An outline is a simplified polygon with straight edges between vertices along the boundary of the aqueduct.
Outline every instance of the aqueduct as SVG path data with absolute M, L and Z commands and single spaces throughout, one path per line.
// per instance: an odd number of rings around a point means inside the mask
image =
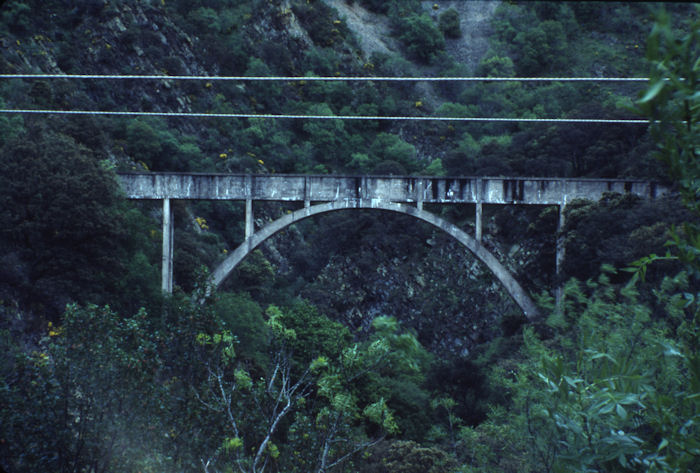
M 635 180 L 531 178 L 475 177 L 280 175 L 163 173 L 119 173 L 120 183 L 128 199 L 163 200 L 163 236 L 162 287 L 165 292 L 173 292 L 173 240 L 174 230 L 171 200 L 228 200 L 245 201 L 245 241 L 212 271 L 211 281 L 217 287 L 249 253 L 271 236 L 298 221 L 323 213 L 349 209 L 373 209 L 405 214 L 426 222 L 446 232 L 460 242 L 488 267 L 529 319 L 537 318 L 538 310 L 532 299 L 502 264 L 481 244 L 482 230 L 482 205 L 489 204 L 557 205 L 559 209 L 559 226 L 563 225 L 565 205 L 573 199 L 599 200 L 605 192 L 632 193 L 641 197 L 654 198 L 669 193 L 668 189 L 651 182 Z M 460 228 L 423 208 L 424 204 L 474 204 L 476 208 L 475 233 L 473 237 Z M 303 202 L 303 208 L 287 214 L 256 230 L 253 221 L 253 203 L 257 201 Z M 564 257 L 563 242 L 557 241 L 557 271 Z

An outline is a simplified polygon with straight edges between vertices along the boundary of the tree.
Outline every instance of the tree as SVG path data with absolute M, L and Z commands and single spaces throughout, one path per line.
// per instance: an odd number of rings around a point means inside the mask
M 399 22 L 398 32 L 398 36 L 408 51 L 409 55 L 424 63 L 428 63 L 434 59 L 445 48 L 445 44 L 443 34 L 435 25 L 432 19 L 426 14 L 419 15 L 412 14 Z
M 677 360 L 668 349 L 672 343 L 664 323 L 651 319 L 651 308 L 639 302 L 634 280 L 618 292 L 611 286 L 607 275 L 603 274 L 596 283 L 588 282 L 590 293 L 575 281 L 570 281 L 565 290 L 566 305 L 563 311 L 551 317 L 548 324 L 562 333 L 558 346 L 552 351 L 530 334 L 526 340 L 535 362 L 521 371 L 518 398 L 532 443 L 534 460 L 543 465 L 544 471 L 653 471 L 667 467 L 663 454 L 659 453 L 645 430 L 649 425 L 649 404 L 655 399 L 672 393 L 681 387 Z
M 479 65 L 479 70 L 480 74 L 486 77 L 515 77 L 515 66 L 511 58 L 507 56 L 503 57 L 494 55 L 482 59 Z
M 382 132 L 377 134 L 370 147 L 370 152 L 378 166 L 383 162 L 392 162 L 399 163 L 404 170 L 409 173 L 414 172 L 419 168 L 416 158 L 416 150 L 414 146 L 404 141 L 396 135 Z
M 163 467 L 160 447 L 166 439 L 158 423 L 161 388 L 154 376 L 157 360 L 155 353 L 156 346 L 150 338 L 147 315 L 143 310 L 132 317 L 124 318 L 105 307 L 69 305 L 59 325 L 50 324 L 33 351 L 26 352 L 3 331 L 0 389 L 3 393 L 3 403 L 0 409 L 0 465 L 10 471 L 133 471 L 147 467 Z
M 349 153 L 345 150 L 345 145 L 348 140 L 348 134 L 342 120 L 308 120 L 303 125 L 303 129 L 308 136 L 308 140 L 314 151 L 314 161 L 322 164 L 331 168 L 337 163 L 341 163 L 346 160 Z M 327 116 L 331 116 L 335 115 L 328 104 L 324 103 L 310 105 L 307 113 L 314 115 Z
M 3 158 L 0 164 L 0 220 L 3 226 L 0 232 L 3 286 L 27 306 L 55 318 L 70 300 L 104 302 L 122 273 L 127 255 L 127 242 L 116 180 L 110 172 L 100 164 L 92 153 L 67 136 L 40 128 L 28 130 L 7 141 L 2 149 Z
M 598 202 L 574 200 L 567 206 L 566 221 L 564 232 L 567 248 L 567 255 L 563 267 L 566 277 L 573 277 L 582 280 L 596 277 L 602 264 L 610 264 L 616 267 L 625 267 L 631 262 L 654 253 L 663 253 L 672 227 L 689 219 L 690 215 L 677 198 L 672 198 L 655 201 L 644 200 L 634 196 L 619 194 L 607 194 Z M 647 280 L 658 283 L 667 275 L 680 270 L 682 266 L 677 262 L 667 261 L 650 268 Z M 613 277 L 616 282 L 622 282 L 629 277 L 623 273 Z
M 700 135 L 700 85 L 698 81 L 700 36 L 700 19 L 688 19 L 686 31 L 673 28 L 669 16 L 661 10 L 648 42 L 647 55 L 652 64 L 651 83 L 639 104 L 651 117 L 652 132 L 657 142 L 659 159 L 667 165 L 671 178 L 676 181 L 685 205 L 697 219 L 684 224 L 682 231 L 674 232 L 669 243 L 678 258 L 685 263 L 686 270 L 662 286 L 662 291 L 670 294 L 667 306 L 679 340 L 668 350 L 682 362 L 684 382 L 676 392 L 657 398 L 652 406 L 651 422 L 660 441 L 658 450 L 664 452 L 670 468 L 690 471 L 700 468 L 700 444 L 699 437 L 700 413 L 700 277 L 700 226 L 696 223 L 700 213 L 700 164 L 697 139 Z M 674 258 L 668 254 L 661 258 L 653 255 L 637 262 L 638 275 L 644 277 L 647 266 L 660 259 Z
M 460 20 L 458 12 L 453 8 L 451 8 L 440 14 L 439 19 L 439 27 L 444 36 L 452 39 L 459 38 L 462 36 L 460 25 Z
M 565 63 L 566 59 L 567 40 L 561 23 L 554 20 L 547 20 L 534 27 L 519 33 L 513 39 L 519 53 L 519 58 L 516 62 L 519 74 L 526 75 L 536 75 L 551 71 Z
M 670 176 L 677 184 L 686 205 L 696 215 L 700 214 L 700 163 L 697 138 L 700 134 L 700 98 L 698 76 L 700 64 L 697 59 L 700 40 L 700 23 L 697 19 L 689 21 L 687 33 L 680 33 L 672 26 L 670 16 L 662 11 L 650 35 L 647 48 L 647 57 L 651 63 L 650 86 L 638 103 L 640 111 L 651 118 L 651 132 L 657 144 L 657 156 L 667 167 Z M 675 237 L 674 242 L 682 258 L 697 269 L 700 264 L 700 258 L 694 247 L 700 246 L 700 228 L 695 222 L 684 225 L 685 238 Z
M 268 364 L 263 367 L 251 365 L 236 354 L 236 334 L 225 330 L 215 333 L 201 332 L 196 337 L 206 378 L 202 385 L 194 385 L 196 397 L 206 416 L 222 426 L 210 451 L 200 459 L 204 472 L 213 472 L 228 465 L 244 472 L 261 472 L 272 466 L 289 471 L 313 471 L 323 473 L 348 462 L 356 455 L 399 429 L 385 394 L 385 377 L 421 371 L 420 358 L 423 354 L 414 336 L 399 332 L 396 321 L 383 318 L 375 320 L 375 334 L 365 343 L 352 343 L 349 331 L 336 322 L 332 322 L 308 304 L 299 303 L 286 309 L 270 306 L 266 312 L 266 326 L 270 333 Z

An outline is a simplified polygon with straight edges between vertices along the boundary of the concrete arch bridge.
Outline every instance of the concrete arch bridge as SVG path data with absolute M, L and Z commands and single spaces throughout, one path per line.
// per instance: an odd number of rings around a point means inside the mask
M 230 200 L 245 201 L 245 241 L 212 271 L 211 282 L 218 287 L 245 257 L 267 239 L 292 224 L 315 215 L 346 209 L 372 209 L 405 214 L 428 223 L 451 235 L 486 265 L 529 319 L 539 316 L 537 307 L 527 293 L 504 266 L 482 244 L 482 205 L 487 204 L 514 205 L 557 205 L 559 209 L 559 227 L 564 223 L 564 208 L 571 199 L 599 200 L 605 192 L 632 193 L 641 197 L 654 198 L 666 194 L 669 190 L 652 182 L 633 180 L 534 178 L 377 176 L 208 174 L 178 173 L 119 173 L 118 177 L 127 199 L 163 200 L 163 236 L 162 289 L 169 294 L 173 287 L 173 223 L 172 200 Z M 477 206 L 474 236 L 422 207 L 426 204 L 471 204 Z M 303 208 L 287 214 L 259 229 L 254 228 L 252 202 L 257 201 L 303 202 Z M 564 258 L 563 242 L 557 241 L 557 272 Z

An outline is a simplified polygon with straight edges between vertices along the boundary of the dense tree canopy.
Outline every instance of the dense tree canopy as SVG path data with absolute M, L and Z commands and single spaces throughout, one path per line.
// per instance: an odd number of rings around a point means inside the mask
M 114 290 L 116 282 L 124 275 L 127 243 L 116 182 L 87 149 L 76 143 L 71 137 L 38 127 L 20 131 L 16 136 L 6 140 L 2 149 L 3 158 L 0 164 L 0 218 L 3 222 L 2 239 L 2 252 L 5 290 L 12 290 L 24 295 L 40 311 L 59 312 L 69 300 L 106 302 L 108 294 Z

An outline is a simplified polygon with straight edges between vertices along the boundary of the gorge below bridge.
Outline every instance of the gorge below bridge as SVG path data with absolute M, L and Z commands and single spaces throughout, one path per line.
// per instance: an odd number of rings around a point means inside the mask
M 347 209 L 371 209 L 401 213 L 429 223 L 452 236 L 483 262 L 501 283 L 529 320 L 539 316 L 537 307 L 531 298 L 505 267 L 482 244 L 482 208 L 483 204 L 559 206 L 559 230 L 564 224 L 564 207 L 573 199 L 598 200 L 607 192 L 631 193 L 644 198 L 655 198 L 669 193 L 669 189 L 653 182 L 636 180 L 485 177 L 380 176 L 295 175 L 160 173 L 119 173 L 118 177 L 126 197 L 130 199 L 163 200 L 163 233 L 162 290 L 171 294 L 173 287 L 173 244 L 174 232 L 172 200 L 228 200 L 245 202 L 245 241 L 211 272 L 211 283 L 218 287 L 242 260 L 264 241 L 293 223 L 318 214 Z M 424 204 L 474 204 L 476 210 L 475 232 L 473 236 L 434 213 L 424 210 Z M 255 230 L 253 217 L 253 201 L 300 202 L 303 206 Z M 564 257 L 564 246 L 561 237 L 557 241 L 556 264 L 558 272 Z

